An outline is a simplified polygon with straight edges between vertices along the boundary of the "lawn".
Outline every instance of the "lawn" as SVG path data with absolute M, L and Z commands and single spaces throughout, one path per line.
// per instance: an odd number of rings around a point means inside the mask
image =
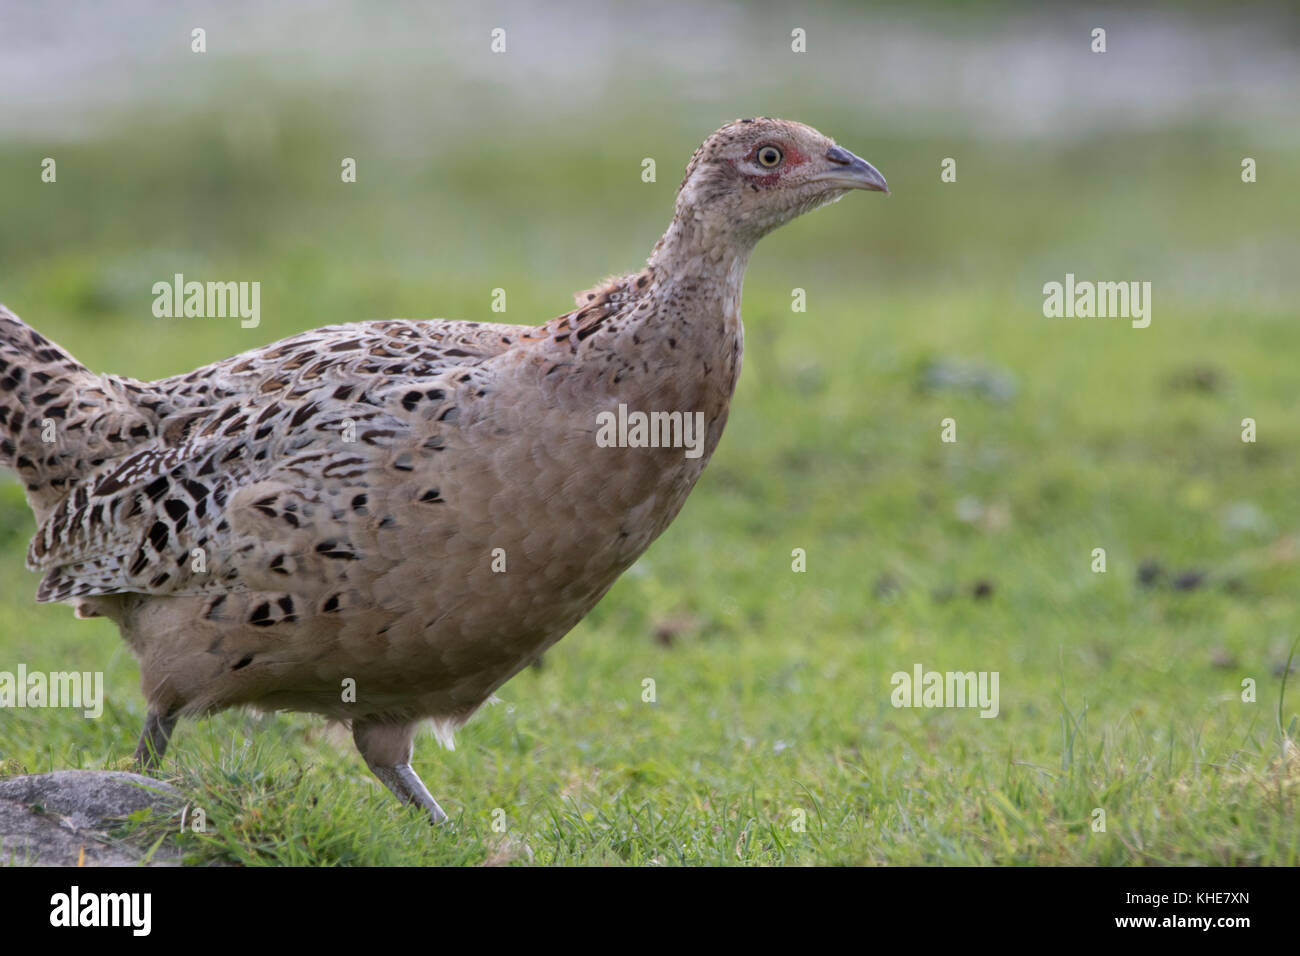
M 1300 757 L 1295 749 L 1300 675 L 1285 668 L 1300 631 L 1300 419 L 1297 415 L 1296 209 L 1300 202 L 1300 145 L 1271 144 L 1257 184 L 1240 181 L 1241 131 L 1170 124 L 1083 141 L 997 143 L 967 135 L 942 139 L 801 94 L 766 110 L 814 124 L 882 169 L 894 195 L 852 195 L 764 240 L 746 278 L 746 362 L 725 439 L 681 516 L 581 625 L 459 733 L 454 753 L 421 736 L 414 766 L 453 819 L 439 830 L 398 806 L 365 769 L 344 732 L 305 715 L 232 713 L 179 727 L 163 770 L 205 814 L 208 831 L 178 837 L 192 862 L 263 864 L 1297 864 L 1300 860 Z M 368 145 L 351 113 L 273 99 L 258 109 L 203 102 L 179 118 L 144 115 L 79 141 L 0 141 L 0 300 L 93 368 L 146 379 L 170 375 L 316 325 L 391 316 L 542 322 L 605 274 L 637 268 L 668 221 L 681 168 L 700 139 L 739 109 L 695 106 L 678 118 L 600 119 L 595 146 L 534 119 L 425 146 Z M 0 713 L 0 771 L 127 767 L 144 714 L 136 666 L 111 624 L 32 602 L 38 578 L 22 566 L 33 519 L 9 474 L 0 481 L 0 669 L 103 671 L 107 704 L 97 721 L 63 709 Z M 262 282 L 262 324 L 243 330 L 237 320 L 154 318 L 150 286 L 174 275 Z M 1065 277 L 1152 282 L 1152 325 L 1137 330 L 1125 319 L 1043 317 L 1043 285 Z M 1000 710 L 894 708 L 891 675 L 924 669 L 999 673 Z M 339 157 L 360 154 L 358 183 L 339 182 Z M 58 184 L 40 183 L 39 160 L 57 157 Z M 166 825 L 141 819 L 127 829 L 143 840 Z M 958 158 L 957 182 L 940 182 L 940 160 Z M 494 288 L 507 289 L 506 315 L 489 311 Z M 657 182 L 640 181 L 644 156 L 657 158 Z

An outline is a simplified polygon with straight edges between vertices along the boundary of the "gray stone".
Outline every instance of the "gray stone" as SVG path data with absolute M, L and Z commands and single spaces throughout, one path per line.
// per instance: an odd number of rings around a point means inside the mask
M 171 785 L 130 772 L 70 770 L 0 779 L 0 865 L 64 865 L 125 866 L 138 865 L 145 854 L 141 849 L 108 838 L 106 834 L 118 826 L 122 818 L 143 808 L 153 808 L 156 814 L 178 814 L 185 801 Z M 170 865 L 179 861 L 179 851 L 163 843 L 147 865 Z

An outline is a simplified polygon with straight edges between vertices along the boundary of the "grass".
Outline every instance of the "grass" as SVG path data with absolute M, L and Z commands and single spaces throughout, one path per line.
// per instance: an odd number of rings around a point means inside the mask
M 893 197 L 854 195 L 764 241 L 746 279 L 746 364 L 725 440 L 679 519 L 585 622 L 462 731 L 452 754 L 422 736 L 414 764 L 453 819 L 438 831 L 394 804 L 338 733 L 309 716 L 229 714 L 179 728 L 164 768 L 206 818 L 208 831 L 178 837 L 189 861 L 249 864 L 1272 864 L 1300 863 L 1297 688 L 1283 683 L 1300 616 L 1300 526 L 1293 217 L 1300 152 L 1272 154 L 1267 182 L 1241 184 L 1237 141 L 1224 130 L 1175 128 L 1051 148 L 926 139 L 803 112 L 888 175 Z M 95 139 L 57 146 L 58 186 L 40 185 L 34 172 L 48 144 L 0 142 L 2 300 L 93 368 L 154 379 L 323 323 L 399 315 L 488 319 L 491 288 L 508 289 L 508 321 L 537 322 L 567 309 L 571 292 L 641 261 L 667 221 L 678 170 L 709 124 L 607 130 L 633 147 L 587 150 L 539 123 L 440 147 L 435 154 L 365 156 L 355 187 L 337 183 L 337 156 L 350 154 L 347 121 L 290 105 L 271 108 L 269 137 L 250 142 L 220 109 L 158 128 L 143 120 Z M 107 706 L 98 721 L 64 710 L 12 710 L 0 715 L 4 772 L 126 767 L 143 717 L 135 664 L 109 624 L 31 602 L 37 579 L 21 565 L 32 522 L 17 485 L 0 483 L 0 669 L 104 671 Z M 152 318 L 150 285 L 172 275 L 261 280 L 263 324 Z M 1120 320 L 1043 318 L 1041 285 L 1064 276 L 1153 281 L 1154 322 L 1141 331 Z M 890 676 L 919 662 L 928 669 L 1000 672 L 1001 713 L 892 707 Z M 933 383 L 934 368 L 1012 384 L 1011 396 Z M 148 843 L 177 823 L 139 818 L 125 831 Z M 640 157 L 661 149 L 658 183 L 640 183 Z M 939 158 L 959 157 L 958 183 L 939 183 Z M 955 418 L 958 442 L 940 442 L 940 421 Z M 791 313 L 792 288 L 806 289 L 808 312 Z M 1258 442 L 1240 440 L 1245 417 L 1257 421 Z M 1093 548 L 1106 549 L 1106 573 L 1093 573 Z M 793 549 L 806 550 L 807 572 L 792 572 Z

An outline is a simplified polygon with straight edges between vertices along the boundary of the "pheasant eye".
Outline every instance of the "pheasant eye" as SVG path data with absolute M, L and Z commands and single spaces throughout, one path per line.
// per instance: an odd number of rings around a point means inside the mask
M 758 162 L 764 167 L 771 168 L 776 166 L 782 161 L 783 155 L 780 149 L 775 146 L 769 145 L 760 148 L 757 153 Z

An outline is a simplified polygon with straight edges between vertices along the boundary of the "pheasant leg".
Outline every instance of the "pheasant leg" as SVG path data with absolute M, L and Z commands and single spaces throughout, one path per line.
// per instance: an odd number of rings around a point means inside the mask
M 416 805 L 428 813 L 433 824 L 445 822 L 447 816 L 410 765 L 417 724 L 393 724 L 364 720 L 353 721 L 353 735 L 355 744 L 370 770 L 403 803 Z
M 176 714 L 166 713 L 150 707 L 134 756 L 137 763 L 147 772 L 152 772 L 158 768 L 165 753 L 177 719 Z
M 393 766 L 383 767 L 369 765 L 372 772 L 404 803 L 419 806 L 429 814 L 432 823 L 437 824 L 444 822 L 448 817 L 409 764 L 401 764 Z

